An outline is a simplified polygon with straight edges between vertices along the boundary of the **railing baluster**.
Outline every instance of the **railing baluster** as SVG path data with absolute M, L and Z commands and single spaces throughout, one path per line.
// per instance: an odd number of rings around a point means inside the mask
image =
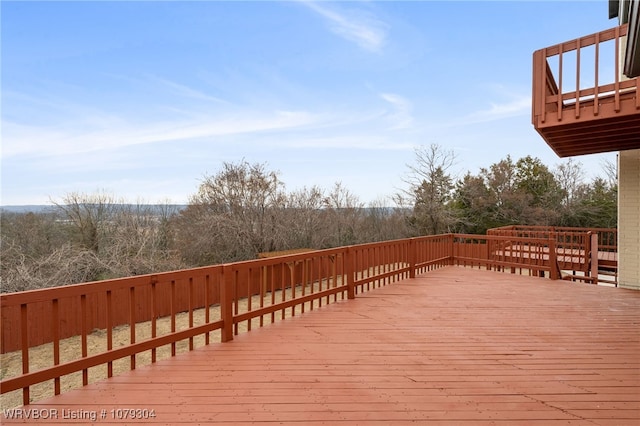
M 297 269 L 299 264 L 300 266 L 300 262 L 296 261 L 292 263 L 292 272 L 291 279 L 292 277 L 291 288 L 291 298 L 294 299 L 296 298 L 296 287 L 298 283 L 297 280 Z M 294 306 L 291 306 L 291 315 L 295 317 L 296 311 L 296 305 L 292 305 Z
M 596 117 L 599 113 L 599 63 L 600 41 L 600 33 L 595 33 L 595 55 L 594 86 L 594 114 Z
M 130 310 L 129 315 L 130 337 L 130 344 L 134 344 L 136 341 L 136 326 L 135 312 L 136 308 L 135 293 L 135 287 L 131 286 L 129 290 L 129 306 Z M 136 355 L 132 354 L 130 357 L 130 369 L 135 371 L 136 365 Z
M 615 27 L 615 74 L 614 79 L 614 110 L 619 113 L 620 109 L 620 27 Z
M 236 316 L 239 314 L 239 286 L 240 288 L 239 275 L 240 273 L 237 267 L 233 268 L 231 276 L 232 276 L 232 286 L 231 290 L 234 303 L 233 315 Z M 234 335 L 239 335 L 239 323 L 234 321 Z
M 322 256 L 312 258 L 312 269 L 311 288 L 313 293 L 316 293 L 320 291 L 320 287 L 322 278 L 321 272 L 322 264 Z M 316 303 L 316 299 L 310 301 L 311 310 L 314 310 Z
M 319 278 L 318 291 L 320 292 L 323 290 L 324 286 L 323 282 L 326 281 L 326 276 L 327 276 L 326 272 L 327 268 L 325 267 L 329 260 L 328 261 L 328 256 L 324 255 L 320 257 L 319 262 Z M 318 301 L 318 308 L 322 308 L 322 298 L 318 298 L 317 303 Z
M 559 66 L 558 89 L 558 94 L 557 103 L 558 113 L 557 117 L 558 121 L 562 121 L 563 107 L 563 59 L 564 45 L 560 43 L 559 52 Z
M 170 296 L 170 306 L 171 316 L 170 321 L 171 333 L 175 333 L 176 329 L 176 281 L 171 279 Z M 175 341 L 171 343 L 171 355 L 172 357 L 176 355 L 176 343 Z
M 578 118 L 580 117 L 580 68 L 581 64 L 580 60 L 581 46 L 581 40 L 577 38 L 576 43 L 576 98 L 575 117 Z
M 57 298 L 52 299 L 52 320 L 51 324 L 52 328 L 53 348 L 53 362 L 54 366 L 60 365 L 60 345 L 59 322 L 59 302 Z M 61 391 L 61 380 L 59 376 L 54 379 L 54 394 L 59 395 Z
M 264 307 L 264 303 L 266 288 L 265 289 L 266 283 L 266 267 L 262 266 L 260 269 L 259 280 L 260 298 L 259 307 L 262 308 Z M 260 327 L 264 327 L 264 315 L 260 315 L 259 322 Z M 304 310 L 304 304 L 303 306 L 303 312 Z M 303 289 L 304 292 L 304 286 Z
M 342 271 L 341 269 L 343 265 L 343 253 L 336 253 L 335 257 L 334 268 L 334 277 L 333 284 L 332 288 L 337 288 L 341 284 L 342 276 Z M 334 292 L 333 297 L 333 302 L 337 302 L 338 298 L 338 294 Z
M 193 295 L 194 291 L 193 288 L 194 284 L 193 281 L 193 277 L 189 277 L 188 296 L 188 313 L 189 329 L 193 328 L 194 324 L 193 309 Z M 189 351 L 194 350 L 194 339 L 192 335 L 189 339 Z
M 274 306 L 276 297 L 275 295 L 276 291 L 275 284 L 276 280 L 276 276 L 275 272 L 276 272 L 275 264 L 270 266 L 270 272 L 271 280 L 270 278 L 271 300 L 271 306 Z M 275 323 L 275 311 L 271 311 L 271 323 Z M 278 263 L 279 267 L 282 272 L 283 272 L 284 265 L 282 263 Z
M 82 357 L 85 358 L 88 356 L 87 337 L 87 301 L 86 294 L 82 294 L 81 297 L 81 347 Z M 88 369 L 82 369 L 82 381 L 85 386 L 88 384 Z
M 107 339 L 107 351 L 111 351 L 113 347 L 113 329 L 112 331 L 113 323 L 113 314 L 112 307 L 113 309 L 112 298 L 112 291 L 107 289 L 106 294 L 106 317 Z M 110 360 L 107 364 L 107 377 L 110 378 L 113 376 L 113 362 Z
M 246 288 L 247 312 L 252 312 L 252 294 L 253 296 L 251 275 L 252 269 L 249 267 L 245 268 L 246 274 Z M 252 325 L 252 319 L 247 319 L 247 331 L 251 331 Z
M 28 320 L 28 316 L 27 303 L 20 304 L 21 320 L 21 346 L 22 366 L 22 370 L 23 374 L 29 373 L 29 357 Z M 28 405 L 30 402 L 30 391 L 29 386 L 23 387 L 23 405 Z
M 284 263 L 283 265 L 283 279 L 281 295 L 281 302 L 283 303 L 287 300 L 286 297 L 286 282 L 284 274 Z M 286 309 L 282 307 L 281 312 L 281 319 L 285 319 L 286 313 Z M 291 269 L 290 262 L 286 263 L 286 264 L 289 271 L 289 278 L 291 281 Z
M 151 279 L 151 294 L 150 298 L 151 310 L 151 338 L 157 338 L 157 310 L 156 306 L 157 302 L 157 295 L 156 293 L 157 289 L 156 285 L 157 281 L 153 276 Z M 151 362 L 154 363 L 157 361 L 157 351 L 155 347 L 151 349 Z
M 210 276 L 208 273 L 205 277 L 205 287 L 204 291 L 205 305 L 205 324 L 209 324 L 210 322 L 211 297 L 210 294 Z M 210 345 L 210 332 L 205 332 L 205 345 Z
M 311 275 L 312 273 L 313 257 L 309 258 L 305 258 L 302 262 L 302 291 L 301 298 L 311 293 L 308 292 L 307 287 L 311 285 L 312 280 Z M 306 303 L 301 303 L 301 313 L 305 313 L 305 307 Z

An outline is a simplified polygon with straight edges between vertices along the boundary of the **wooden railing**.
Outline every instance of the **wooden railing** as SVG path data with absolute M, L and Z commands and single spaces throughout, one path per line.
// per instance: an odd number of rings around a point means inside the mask
M 194 350 L 196 337 L 208 345 L 214 332 L 222 342 L 232 340 L 234 335 L 347 298 L 448 265 L 458 265 L 513 272 L 557 278 L 552 265 L 556 251 L 544 251 L 555 246 L 555 238 L 540 238 L 448 234 L 320 250 L 222 265 L 1 295 L 2 322 L 0 328 L 3 353 L 18 350 L 22 370 L 0 380 L 0 394 L 22 390 L 22 402 L 26 405 L 31 401 L 30 387 L 43 382 L 52 382 L 54 395 L 61 393 L 61 378 L 76 372 L 82 372 L 82 386 L 90 382 L 90 369 L 106 365 L 106 377 L 114 376 L 113 363 L 126 358 L 129 369 L 135 369 L 140 353 L 151 353 L 150 363 L 156 362 L 159 349 L 169 349 L 171 357 L 177 353 L 177 344 L 187 342 L 187 350 Z M 47 365 L 34 368 L 30 361 L 30 353 L 36 345 L 51 344 L 50 359 Z M 77 351 L 71 355 L 61 351 L 62 342 L 69 336 L 77 336 Z M 124 341 L 114 340 L 114 331 L 128 326 L 128 338 Z M 100 348 L 92 351 L 88 344 L 89 337 L 103 339 Z
M 492 235 L 501 235 L 500 231 L 514 231 L 529 232 L 528 236 L 546 238 L 552 233 L 585 233 L 590 232 L 598 235 L 598 246 L 601 251 L 617 251 L 617 228 L 604 228 L 590 227 L 586 228 L 574 227 L 548 226 L 534 226 L 511 225 L 500 227 L 487 230 L 487 234 Z
M 533 54 L 532 121 L 535 128 L 553 150 L 562 157 L 640 148 L 640 78 L 626 78 L 621 71 L 622 57 L 628 28 L 627 24 L 538 50 Z
M 600 282 L 617 285 L 617 228 L 589 228 L 533 226 L 512 225 L 487 230 L 487 235 L 502 236 L 511 236 L 533 238 L 551 238 L 555 240 L 556 258 L 559 269 L 563 271 L 571 271 L 564 274 L 566 279 L 582 280 L 596 283 Z
M 559 279 L 558 271 L 555 267 L 556 261 L 555 240 L 551 238 L 521 236 L 471 235 L 455 234 L 453 241 L 453 254 L 454 264 L 469 267 L 523 274 L 542 277 L 546 276 L 552 279 Z
M 564 118 L 571 119 L 566 113 L 567 107 L 571 109 L 573 116 L 578 119 L 587 107 L 593 116 L 598 116 L 601 105 L 600 98 L 611 97 L 616 111 L 620 110 L 621 96 L 626 93 L 639 91 L 637 79 L 622 80 L 620 66 L 621 39 L 627 34 L 628 26 L 624 25 L 539 50 L 534 54 L 534 89 L 533 120 L 534 124 L 541 124 L 550 119 L 560 121 Z M 612 68 L 609 75 L 603 76 L 602 62 Z M 636 95 L 636 103 L 640 102 Z

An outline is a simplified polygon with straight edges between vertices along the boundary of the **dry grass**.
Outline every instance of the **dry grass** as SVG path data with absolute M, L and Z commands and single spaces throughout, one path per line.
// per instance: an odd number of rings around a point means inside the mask
M 29 353 L 29 361 L 30 371 L 36 371 L 53 366 L 53 344 L 49 343 L 30 348 Z M 0 355 L 1 375 L 2 379 L 19 376 L 22 371 L 22 356 L 20 350 Z M 60 364 L 82 358 L 81 349 L 81 336 L 76 336 L 60 340 Z M 87 338 L 88 355 L 94 355 L 107 351 L 106 330 L 94 330 Z M 53 380 L 33 385 L 30 389 L 30 400 L 34 402 L 54 395 Z M 127 345 L 130 341 L 130 326 L 124 325 L 113 328 L 113 348 Z M 61 377 L 61 392 L 65 392 L 82 386 L 82 372 L 80 371 Z M 0 405 L 2 409 L 15 407 L 22 405 L 22 391 L 18 390 L 1 395 Z M 88 369 L 89 384 L 107 378 L 107 364 Z M 136 342 L 151 338 L 151 321 L 136 324 Z M 130 358 L 126 357 L 113 362 L 113 374 L 117 375 L 130 370 Z M 171 322 L 169 317 L 157 319 L 157 337 L 171 333 Z M 176 331 L 188 329 L 189 317 L 187 312 L 176 315 Z M 136 354 L 136 367 L 151 364 L 151 350 Z M 166 345 L 156 349 L 156 360 L 164 359 L 171 356 L 171 345 Z M 193 312 L 195 325 L 204 324 L 205 308 Z M 176 353 L 186 352 L 189 348 L 188 340 L 176 342 Z M 210 308 L 211 321 L 219 320 L 219 307 Z M 204 335 L 194 337 L 194 347 L 204 346 Z M 221 340 L 219 330 L 211 333 L 211 341 Z
M 265 295 L 264 297 L 256 296 L 238 301 L 238 312 L 243 312 L 263 306 L 271 306 L 285 300 L 292 300 L 294 290 L 299 298 L 303 288 L 299 286 L 294 289 L 288 288 L 284 295 L 279 291 Z M 32 372 L 53 366 L 53 344 L 49 343 L 29 348 L 29 365 Z M 21 350 L 0 355 L 0 380 L 16 377 L 22 375 L 22 359 Z M 80 335 L 60 340 L 60 364 L 82 358 Z M 88 356 L 102 353 L 107 350 L 107 332 L 103 329 L 94 331 L 87 336 Z M 30 387 L 30 402 L 37 401 L 54 395 L 54 382 L 50 380 Z M 130 325 L 122 325 L 113 328 L 113 348 L 129 345 L 130 340 Z M 22 389 L 0 395 L 0 409 L 14 408 L 22 405 Z M 61 393 L 82 387 L 82 372 L 80 371 L 61 377 Z M 151 321 L 135 324 L 135 341 L 139 342 L 151 338 Z M 88 369 L 89 384 L 107 378 L 107 364 Z M 264 323 L 274 322 L 301 312 L 302 306 L 281 311 L 274 315 L 265 316 Z M 156 320 L 156 336 L 162 336 L 171 333 L 171 317 L 165 317 Z M 114 360 L 112 366 L 114 376 L 130 370 L 130 357 Z M 189 329 L 189 312 L 184 312 L 175 315 L 176 331 Z M 151 350 L 136 354 L 135 358 L 137 367 L 151 364 Z M 193 311 L 193 326 L 205 324 L 206 307 Z M 171 344 L 156 348 L 156 361 L 171 357 Z M 176 342 L 176 354 L 189 352 L 189 339 Z M 214 322 L 220 319 L 220 306 L 210 306 L 209 311 L 209 321 Z M 250 327 L 259 327 L 259 319 L 254 319 L 250 325 L 246 321 L 238 325 L 238 333 L 246 332 Z M 205 335 L 193 337 L 194 348 L 205 346 Z M 320 285 L 305 285 L 305 294 L 320 291 Z M 210 342 L 220 342 L 220 330 L 210 332 Z M 318 300 L 304 304 L 304 309 L 308 310 L 321 306 Z M 322 289 L 328 288 L 325 281 Z M 323 305 L 327 303 L 324 297 Z

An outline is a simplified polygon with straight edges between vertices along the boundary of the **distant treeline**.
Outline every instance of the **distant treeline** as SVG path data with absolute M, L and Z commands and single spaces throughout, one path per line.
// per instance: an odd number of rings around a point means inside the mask
M 617 192 L 615 170 L 611 164 L 603 164 L 604 176 L 587 181 L 580 163 L 570 159 L 551 170 L 537 158 L 527 157 L 514 161 L 508 157 L 475 174 L 468 173 L 458 179 L 452 176 L 456 156 L 436 145 L 417 148 L 415 164 L 409 165 L 404 178 L 406 188 L 368 205 L 338 182 L 329 191 L 315 186 L 287 191 L 277 172 L 269 170 L 265 164 L 223 163 L 216 174 L 205 177 L 187 205 L 163 204 L 132 204 L 104 192 L 89 194 L 71 193 L 41 209 L 31 210 L 2 209 L 0 228 L 2 268 L 0 272 L 2 293 L 251 259 L 263 252 L 302 248 L 318 249 L 422 235 L 452 232 L 484 234 L 489 228 L 512 224 L 593 227 L 616 227 Z
M 0 206 L 0 213 L 4 214 L 15 213 L 35 213 L 39 214 L 54 213 L 57 211 L 57 206 L 46 204 L 37 205 L 36 203 L 32 205 L 14 205 Z M 180 211 L 188 206 L 185 204 L 143 204 L 149 207 L 150 211 L 158 214 L 168 206 L 173 209 Z M 123 204 L 126 206 L 132 207 L 136 204 L 120 203 L 116 204 Z

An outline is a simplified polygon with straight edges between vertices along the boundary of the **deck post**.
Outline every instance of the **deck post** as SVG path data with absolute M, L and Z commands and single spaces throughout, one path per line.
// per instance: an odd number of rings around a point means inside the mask
M 598 269 L 599 271 L 598 262 L 598 236 L 597 232 L 592 232 L 594 233 L 590 233 L 591 244 L 590 245 L 590 255 L 591 273 L 592 283 L 598 285 Z
M 545 66 L 548 66 L 546 60 L 546 49 L 534 52 L 533 59 L 533 90 L 532 123 L 535 125 L 539 125 L 539 123 L 544 123 L 546 118 L 545 109 L 546 94 L 545 73 Z
M 409 258 L 409 278 L 415 278 L 416 274 L 416 260 L 417 258 L 416 243 L 414 238 L 410 238 L 409 241 L 409 254 L 408 252 Z
M 549 236 L 549 256 L 550 280 L 558 280 L 560 277 L 560 273 L 559 266 L 557 261 L 556 242 L 556 236 L 555 232 L 551 232 Z
M 355 269 L 354 258 L 351 246 L 347 246 L 345 252 L 344 256 L 345 260 L 345 269 L 347 285 L 347 295 L 348 299 L 355 299 Z
M 230 265 L 225 265 L 221 268 L 220 285 L 220 308 L 221 318 L 223 322 L 223 326 L 221 330 L 221 342 L 227 342 L 233 340 L 233 271 Z
M 456 258 L 454 250 L 455 246 L 454 239 L 455 239 L 455 235 L 451 233 L 446 235 L 448 235 L 448 239 L 449 251 L 448 249 L 449 255 L 449 260 L 448 265 L 455 265 Z

